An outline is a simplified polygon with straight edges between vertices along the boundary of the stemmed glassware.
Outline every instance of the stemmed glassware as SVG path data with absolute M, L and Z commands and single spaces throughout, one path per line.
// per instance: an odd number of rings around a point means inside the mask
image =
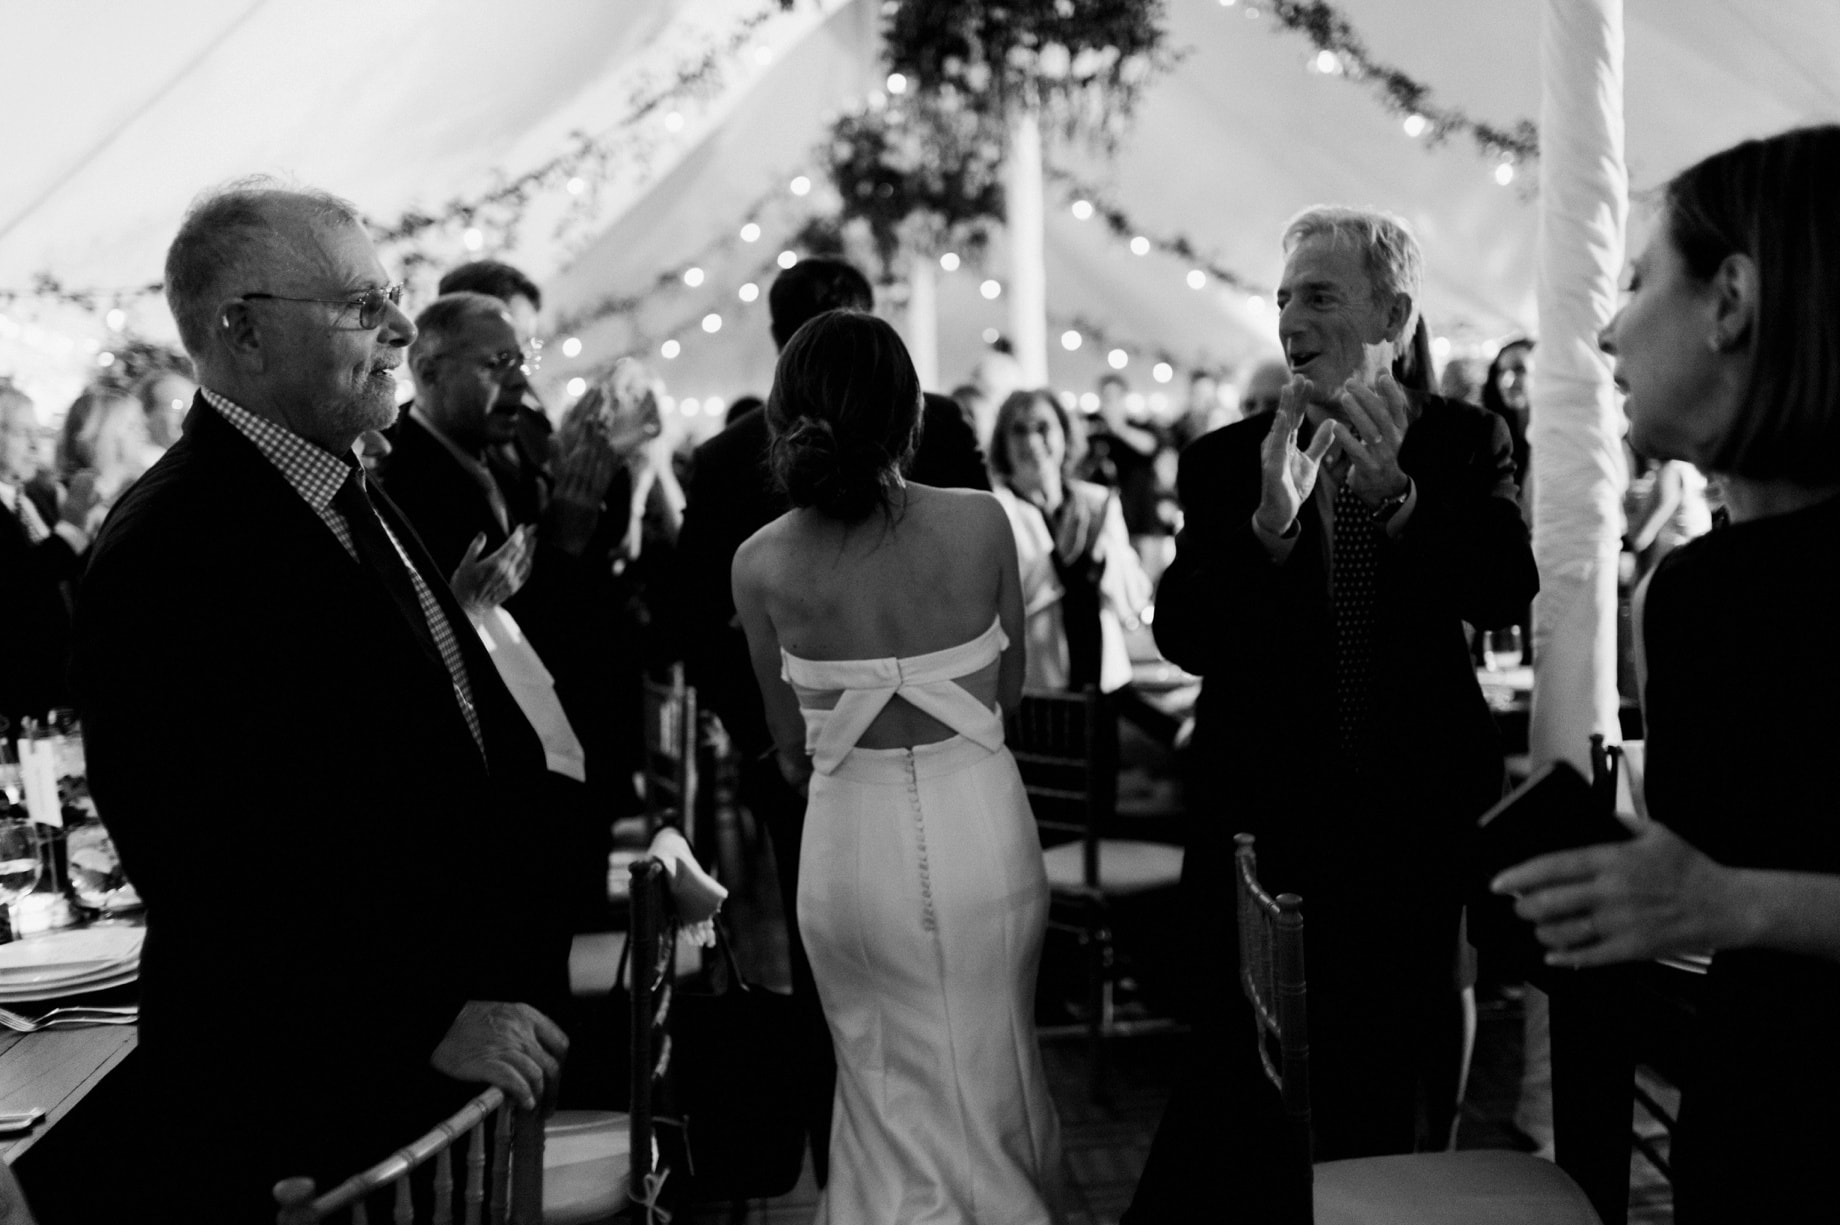
M 42 869 L 37 836 L 30 822 L 10 815 L 0 818 L 0 903 L 6 906 L 10 936 L 16 936 L 19 930 L 17 903 L 37 886 Z

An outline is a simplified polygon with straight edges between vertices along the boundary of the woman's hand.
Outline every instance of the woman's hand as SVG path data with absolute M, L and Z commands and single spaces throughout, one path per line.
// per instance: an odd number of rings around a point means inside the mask
M 1536 936 L 1551 950 L 1545 959 L 1549 965 L 1579 968 L 1742 946 L 1750 943 L 1761 914 L 1744 892 L 1740 872 L 1720 865 L 1659 823 L 1644 822 L 1633 839 L 1541 856 L 1506 871 L 1490 883 L 1491 891 L 1516 897 L 1515 912 L 1536 924 Z

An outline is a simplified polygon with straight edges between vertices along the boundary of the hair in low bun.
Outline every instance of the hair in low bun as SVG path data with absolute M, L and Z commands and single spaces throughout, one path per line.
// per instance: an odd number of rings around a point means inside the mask
M 797 331 L 781 353 L 766 410 L 771 435 L 770 466 L 775 479 L 794 507 L 813 507 L 826 516 L 854 524 L 876 511 L 892 514 L 894 491 L 917 443 L 921 399 L 918 379 L 904 345 L 888 323 L 863 312 L 840 310 L 816 316 Z

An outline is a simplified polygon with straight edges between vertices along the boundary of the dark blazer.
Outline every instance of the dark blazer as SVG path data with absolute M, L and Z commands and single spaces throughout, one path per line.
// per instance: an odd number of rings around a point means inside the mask
M 476 534 L 486 535 L 485 553 L 503 546 L 509 535 L 498 523 L 482 486 L 466 472 L 438 438 L 409 414 L 406 406 L 392 435 L 393 451 L 381 462 L 377 478 L 419 534 L 439 572 L 450 577 Z M 535 562 L 528 582 L 507 604 L 552 671 L 567 667 L 567 656 L 584 627 L 571 609 L 571 598 L 581 585 L 581 560 L 544 543 L 539 534 Z M 515 486 L 509 489 L 500 481 L 510 525 L 537 523 L 541 509 Z
M 696 449 L 679 549 L 686 661 L 704 707 L 715 711 L 746 757 L 765 751 L 771 742 L 742 631 L 735 624 L 730 572 L 736 550 L 755 532 L 790 509 L 766 468 L 770 435 L 764 408 L 755 408 Z M 932 486 L 989 490 L 989 478 L 975 432 L 958 405 L 947 397 L 926 393 L 921 440 L 908 473 L 909 479 Z
M 71 699 L 67 674 L 70 655 L 71 622 L 67 591 L 80 572 L 83 559 L 57 534 L 33 546 L 17 516 L 0 507 L 0 643 L 7 657 L 0 669 L 0 712 L 16 735 L 23 716 L 43 716 L 50 708 L 68 704 Z M 15 495 L 22 498 L 30 496 L 21 488 Z
M 148 906 L 140 1059 L 170 1117 L 184 1119 L 190 1147 L 244 1180 L 234 1189 L 253 1196 L 280 1175 L 344 1176 L 425 1130 L 437 1105 L 469 1091 L 429 1070 L 428 1059 L 465 1000 L 544 1000 L 566 968 L 532 865 L 543 833 L 530 800 L 544 770 L 543 752 L 433 563 L 387 497 L 377 504 L 457 630 L 486 743 L 483 761 L 456 703 L 450 678 L 370 571 L 361 567 L 259 451 L 199 397 L 182 438 L 115 506 L 94 546 L 78 599 L 77 668 L 92 793 Z M 227 1025 L 213 1014 L 227 1004 L 250 1020 Z
M 1475 678 L 1462 623 L 1493 628 L 1517 617 L 1539 585 L 1526 529 L 1519 515 L 1507 427 L 1485 410 L 1436 397 L 1414 396 L 1420 414 L 1408 430 L 1399 460 L 1418 488 L 1411 519 L 1381 555 L 1377 593 L 1375 794 L 1382 803 L 1352 837 L 1449 848 L 1452 831 L 1498 797 L 1502 765 L 1493 723 Z M 1260 450 L 1271 420 L 1262 417 L 1229 426 L 1196 440 L 1182 455 L 1177 485 L 1186 518 L 1174 559 L 1159 584 L 1154 631 L 1165 657 L 1204 678 L 1195 734 L 1197 757 L 1211 763 L 1240 828 L 1284 838 L 1287 832 L 1283 813 L 1344 810 L 1343 797 L 1309 798 L 1323 793 L 1323 767 L 1335 765 L 1333 618 L 1321 511 L 1314 496 L 1301 510 L 1299 537 L 1285 565 L 1274 564 L 1250 527 L 1261 493 Z

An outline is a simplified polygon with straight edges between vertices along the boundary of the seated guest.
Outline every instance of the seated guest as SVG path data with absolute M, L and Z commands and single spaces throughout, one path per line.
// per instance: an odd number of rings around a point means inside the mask
M 1516 484 L 1526 491 L 1530 451 L 1527 436 L 1528 419 L 1530 410 L 1529 389 L 1532 375 L 1534 340 L 1518 337 L 1503 345 L 1490 363 L 1480 389 L 1480 405 L 1503 419 L 1508 426 L 1514 450 Z
M 1070 691 L 1094 686 L 1109 694 L 1130 683 L 1131 663 L 1124 640 L 1125 624 L 1135 627 L 1153 592 L 1128 536 L 1116 491 L 1074 478 L 1067 415 L 1051 391 L 1014 392 L 998 410 L 990 453 L 996 495 L 1007 513 L 1017 542 L 1028 643 L 1026 685 Z
M 135 384 L 133 392 L 141 403 L 146 417 L 149 440 L 162 451 L 177 441 L 182 431 L 183 420 L 196 392 L 196 384 L 186 373 L 169 369 L 156 369 L 142 376 Z
M 148 1203 L 136 1219 L 162 1219 L 178 1203 L 195 1220 L 270 1220 L 274 1181 L 303 1174 L 327 1188 L 414 1138 L 488 1083 L 532 1109 L 551 1091 L 567 1041 L 535 1003 L 566 994 L 566 943 L 553 939 L 551 885 L 537 873 L 543 750 L 409 522 L 364 478 L 351 449 L 362 430 L 386 428 L 396 415 L 394 370 L 416 333 L 351 203 L 255 178 L 206 194 L 189 209 L 166 256 L 165 293 L 202 387 L 184 436 L 118 503 L 94 546 L 77 602 L 77 674 L 93 796 L 148 907 L 138 1062 L 164 1125 L 148 1130 Z
M 1840 689 L 1840 655 L 1807 645 L 1840 600 L 1840 349 L 1833 338 L 1840 298 L 1840 126 L 1827 125 L 1744 142 L 1686 169 L 1666 186 L 1654 235 L 1634 262 L 1626 301 L 1600 339 L 1627 394 L 1632 443 L 1643 455 L 1693 464 L 1721 477 L 1732 522 L 1676 549 L 1658 564 L 1635 611 L 1645 670 L 1646 816 L 1630 841 L 1540 857 L 1497 878 L 1562 967 L 1586 967 L 1711 951 L 1670 1157 L 1679 1222 L 1816 1221 L 1832 1210 L 1831 1158 L 1840 1143 L 1840 1043 L 1840 827 L 1832 820 L 1832 695 Z
M 147 419 L 139 400 L 127 392 L 98 387 L 82 392 L 67 413 L 61 438 L 60 475 L 67 485 L 81 473 L 93 482 L 98 508 L 92 515 L 91 530 L 100 526 L 100 518 L 127 487 L 158 458 L 159 450 L 150 440 Z
M 1239 411 L 1242 418 L 1261 417 L 1275 412 L 1279 404 L 1281 393 L 1290 378 L 1289 366 L 1283 361 L 1274 359 L 1261 362 L 1252 369 L 1241 392 L 1239 403 Z
M 0 669 L 0 715 L 8 726 L 0 728 L 0 741 L 19 730 L 23 716 L 43 716 L 50 708 L 70 704 L 67 676 L 70 647 L 68 587 L 80 573 L 89 538 L 84 528 L 94 501 L 89 482 L 62 499 L 63 517 L 48 521 L 24 489 L 38 474 L 39 423 L 32 400 L 9 384 L 0 384 L 0 592 L 0 648 L 7 662 Z

